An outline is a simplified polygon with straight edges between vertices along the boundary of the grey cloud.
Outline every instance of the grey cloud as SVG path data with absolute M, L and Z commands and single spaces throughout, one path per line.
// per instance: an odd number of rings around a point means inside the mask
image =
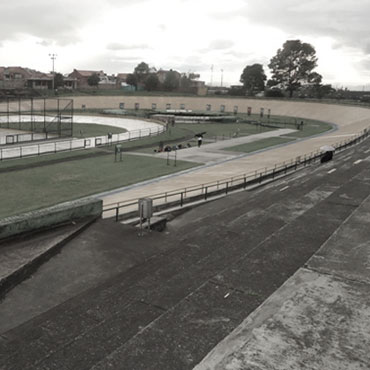
M 116 51 L 123 50 L 143 49 L 148 49 L 149 47 L 149 45 L 145 44 L 127 45 L 128 44 L 115 43 L 111 43 L 106 46 L 107 49 Z
M 0 2 L 1 25 L 0 32 L 0 41 L 11 40 L 17 39 L 18 35 L 25 34 L 40 38 L 47 42 L 53 42 L 60 45 L 72 44 L 78 42 L 78 31 L 83 25 L 93 22 L 99 27 L 99 15 L 107 8 L 111 8 L 117 6 L 122 6 L 122 0 L 81 0 L 77 1 L 71 0 L 13 0 Z M 146 0 L 124 0 L 124 7 L 144 1 Z
M 45 47 L 48 47 L 52 45 L 52 42 L 44 40 L 37 42 L 37 44 Z
M 88 6 L 85 11 L 83 6 L 75 4 L 67 4 L 71 1 L 66 0 L 64 4 L 60 1 L 48 1 L 36 0 L 30 1 L 13 0 L 15 1 L 5 2 L 0 4 L 0 13 L 2 16 L 2 26 L 0 30 L 0 40 L 10 40 L 15 39 L 21 34 L 26 34 L 41 38 L 45 42 L 49 42 L 53 41 L 62 45 L 76 41 L 76 32 L 80 24 L 90 17 L 92 13 Z
M 367 0 L 358 0 L 354 2 L 351 0 L 340 0 L 332 1 L 312 0 L 309 2 L 303 2 L 300 0 L 281 0 L 277 1 L 263 0 L 247 0 L 247 5 L 244 15 L 251 22 L 269 25 L 276 27 L 294 35 L 301 35 L 326 36 L 334 38 L 338 45 L 355 47 L 362 49 L 365 53 L 369 53 L 370 37 L 370 24 L 367 17 L 370 13 L 370 2 Z
M 87 62 L 82 66 L 77 67 L 81 69 L 96 70 L 103 70 L 107 73 L 111 74 L 122 73 L 127 73 L 132 72 L 137 64 L 141 61 L 140 57 L 136 58 L 132 57 L 126 58 L 116 58 L 113 56 L 108 56 L 105 54 L 101 54 L 94 58 L 94 59 Z
M 227 49 L 231 48 L 234 44 L 234 42 L 230 40 L 214 40 L 210 43 L 209 48 L 211 50 L 220 50 Z

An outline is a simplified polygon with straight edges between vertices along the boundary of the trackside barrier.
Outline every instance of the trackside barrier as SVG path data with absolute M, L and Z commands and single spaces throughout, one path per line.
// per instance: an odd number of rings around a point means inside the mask
M 246 173 L 229 178 L 176 190 L 152 195 L 147 197 L 153 199 L 153 211 L 156 212 L 176 207 L 182 207 L 187 204 L 208 199 L 225 194 L 225 195 L 233 191 L 252 187 L 259 184 L 270 181 L 290 173 L 293 173 L 299 169 L 316 162 L 321 161 L 322 153 L 319 149 L 317 151 L 302 155 L 288 162 L 280 163 L 269 169 L 265 168 L 257 170 L 252 173 Z M 113 218 L 117 221 L 137 217 L 138 199 L 133 199 L 116 203 L 107 204 L 103 206 L 103 218 Z M 369 135 L 369 128 L 351 138 L 340 142 L 333 145 L 336 152 L 341 152 L 349 147 L 357 144 L 366 139 Z
M 58 140 L 58 141 L 27 145 L 18 146 L 10 145 L 0 148 L 0 161 L 10 159 L 22 158 L 30 156 L 34 156 L 59 152 L 77 150 L 90 149 L 96 145 L 91 143 L 99 143 L 99 145 L 110 145 L 137 140 L 145 137 L 156 136 L 166 131 L 166 126 L 159 126 L 156 128 L 152 128 L 129 131 L 124 133 L 117 134 L 113 134 L 112 137 L 104 136 L 77 139 L 63 140 Z

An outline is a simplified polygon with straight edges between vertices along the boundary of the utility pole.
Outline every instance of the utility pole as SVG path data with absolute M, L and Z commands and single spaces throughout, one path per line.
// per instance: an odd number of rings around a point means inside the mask
M 221 70 L 221 87 L 223 87 L 223 74 L 224 70 L 222 68 Z
M 210 84 L 212 87 L 213 83 L 213 73 L 214 65 L 212 65 L 211 68 L 211 79 Z
M 51 53 L 53 54 L 49 54 L 50 59 L 51 57 L 52 63 L 52 76 L 53 74 L 52 83 L 52 89 L 54 92 L 54 85 L 55 71 L 54 67 L 55 65 L 55 61 L 57 57 L 57 54 Z

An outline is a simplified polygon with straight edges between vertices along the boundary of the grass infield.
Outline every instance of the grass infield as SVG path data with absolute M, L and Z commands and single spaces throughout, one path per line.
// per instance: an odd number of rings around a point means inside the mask
M 129 155 L 123 152 L 123 162 L 114 162 L 114 146 L 92 149 L 81 151 L 65 152 L 37 157 L 25 158 L 0 162 L 1 191 L 0 196 L 0 218 L 18 214 L 105 191 L 125 186 L 197 166 L 198 165 L 190 162 L 178 161 L 175 168 L 173 161 L 168 166 L 166 160 L 144 156 Z M 221 138 L 226 138 L 235 136 L 250 135 L 271 130 L 274 128 L 244 123 L 203 123 L 199 124 L 177 124 L 166 132 L 160 135 L 128 142 L 122 144 L 123 151 L 153 151 L 162 140 L 163 145 L 184 143 L 193 139 L 196 133 L 206 132 L 204 139 Z M 316 121 L 305 120 L 303 130 L 286 136 L 282 138 L 277 137 L 258 141 L 228 149 L 234 151 L 251 152 L 293 140 L 298 137 L 309 136 L 323 132 L 331 128 L 329 124 Z M 123 131 L 119 128 L 96 125 L 76 124 L 75 129 L 81 127 L 83 136 L 93 136 L 101 132 L 104 136 L 108 132 Z M 280 117 L 282 124 L 284 120 Z M 291 139 L 285 137 L 290 135 Z
M 180 171 L 196 166 L 195 164 L 190 162 L 178 161 L 175 168 L 173 158 L 168 166 L 166 160 L 148 157 L 123 154 L 123 160 L 115 162 L 113 152 L 103 153 L 99 155 L 95 151 L 91 157 L 80 156 L 71 157 L 73 153 L 64 153 L 63 161 L 57 162 L 55 156 L 49 156 L 50 162 L 44 160 L 43 166 L 27 166 L 27 162 L 34 162 L 34 158 L 24 159 L 18 170 L 14 167 L 5 172 L 0 173 L 2 190 L 0 194 L 0 218 L 26 212 L 105 191 Z

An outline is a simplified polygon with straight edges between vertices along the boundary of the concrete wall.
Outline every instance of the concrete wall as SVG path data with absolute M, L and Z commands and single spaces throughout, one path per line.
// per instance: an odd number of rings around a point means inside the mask
M 6 238 L 20 234 L 27 233 L 39 230 L 43 230 L 76 220 L 91 218 L 100 218 L 102 211 L 102 202 L 101 200 L 90 198 L 92 199 L 78 200 L 64 203 L 43 209 L 30 212 L 20 215 L 10 217 L 0 220 L 0 239 Z

